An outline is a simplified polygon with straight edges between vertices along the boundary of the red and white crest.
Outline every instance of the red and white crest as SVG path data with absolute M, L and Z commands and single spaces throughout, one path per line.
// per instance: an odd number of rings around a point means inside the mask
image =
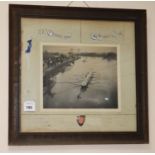
M 80 115 L 78 116 L 77 117 L 77 123 L 80 125 L 78 126 L 82 126 L 84 124 L 85 120 L 85 115 Z

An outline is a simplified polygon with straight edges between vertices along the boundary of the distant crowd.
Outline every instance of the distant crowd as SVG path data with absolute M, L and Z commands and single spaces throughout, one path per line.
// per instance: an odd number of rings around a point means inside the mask
M 73 59 L 77 58 L 76 57 L 75 55 L 71 54 L 67 54 L 67 55 L 59 53 L 52 53 L 45 51 L 43 55 L 43 59 L 44 65 L 43 63 L 44 68 L 47 68 L 56 66 L 60 64 L 62 64 L 67 61 Z

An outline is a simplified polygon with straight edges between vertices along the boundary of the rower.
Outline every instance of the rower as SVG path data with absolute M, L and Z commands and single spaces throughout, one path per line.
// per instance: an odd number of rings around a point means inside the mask
M 91 80 L 93 75 L 92 72 L 88 72 L 85 77 L 81 84 L 81 88 L 86 88 Z

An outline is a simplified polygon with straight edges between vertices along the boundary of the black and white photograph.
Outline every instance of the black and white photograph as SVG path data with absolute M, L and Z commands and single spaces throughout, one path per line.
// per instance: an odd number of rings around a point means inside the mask
M 118 108 L 117 75 L 117 47 L 95 46 L 84 46 L 80 45 L 76 46 L 63 46 L 44 45 L 43 48 L 43 108 L 103 108 L 110 109 L 114 108 L 114 109 Z

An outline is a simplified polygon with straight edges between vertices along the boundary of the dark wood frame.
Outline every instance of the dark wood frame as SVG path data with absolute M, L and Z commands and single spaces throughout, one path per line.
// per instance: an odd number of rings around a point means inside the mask
M 132 143 L 149 143 L 148 121 L 147 80 L 147 55 L 146 32 L 146 10 L 120 9 L 87 8 L 61 7 L 42 6 L 20 5 L 10 5 L 9 8 L 9 145 L 35 145 L 58 144 L 112 144 L 117 143 L 121 144 Z M 50 18 L 73 19 L 98 20 L 121 21 L 131 21 L 135 22 L 135 43 L 136 73 L 136 88 L 137 110 L 137 132 L 107 132 L 99 133 L 95 132 L 81 133 L 23 133 L 20 132 L 20 123 L 19 119 L 20 115 L 20 68 L 21 60 L 20 62 L 21 51 L 20 53 L 21 45 L 21 17 L 40 18 Z

